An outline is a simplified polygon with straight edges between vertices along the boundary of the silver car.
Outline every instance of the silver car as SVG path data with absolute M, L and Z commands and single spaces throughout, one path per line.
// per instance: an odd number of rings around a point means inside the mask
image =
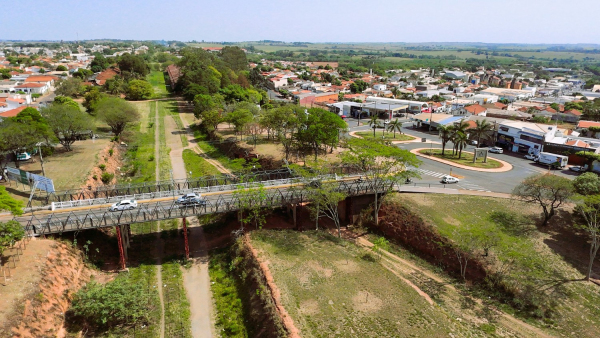
M 123 200 L 119 202 L 112 204 L 110 208 L 108 210 L 112 212 L 117 211 L 131 210 L 134 209 L 138 207 L 137 201 L 133 200 Z

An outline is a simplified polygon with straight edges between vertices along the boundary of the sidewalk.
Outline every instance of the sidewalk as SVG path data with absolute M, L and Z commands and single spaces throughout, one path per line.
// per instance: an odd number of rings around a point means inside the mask
M 514 197 L 511 194 L 495 192 L 476 191 L 472 190 L 458 189 L 439 187 L 412 186 L 410 185 L 398 185 L 397 192 L 402 193 L 433 193 L 437 194 L 458 195 L 474 195 L 479 196 L 501 198 L 505 198 L 510 199 Z
M 501 163 L 503 166 L 499 168 L 491 169 L 477 168 L 458 164 L 451 161 L 440 159 L 436 157 L 425 155 L 418 152 L 421 150 L 426 150 L 430 148 L 420 148 L 416 149 L 409 150 L 418 156 L 449 165 L 455 167 L 467 170 L 483 172 L 488 172 L 497 173 L 506 172 L 512 170 L 513 166 L 509 163 L 502 160 L 496 158 L 488 157 L 488 159 L 492 159 Z M 472 154 L 472 152 L 463 151 L 463 153 L 468 153 Z

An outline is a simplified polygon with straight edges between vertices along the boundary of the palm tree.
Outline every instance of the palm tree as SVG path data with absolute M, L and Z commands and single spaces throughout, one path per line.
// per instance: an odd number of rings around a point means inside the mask
M 493 125 L 486 120 L 488 119 L 484 119 L 482 120 L 476 120 L 476 126 L 474 130 L 473 131 L 474 134 L 477 138 L 477 146 L 480 146 L 480 141 L 482 137 L 485 138 L 489 137 L 488 132 L 492 131 L 493 129 Z
M 454 130 L 454 126 L 450 125 L 448 126 L 442 125 L 438 127 L 439 135 L 442 140 L 442 156 L 444 156 L 445 152 L 445 148 L 448 141 L 449 141 L 453 138 Z
M 462 155 L 462 151 L 465 146 L 467 145 L 468 139 L 466 133 L 462 132 L 457 132 L 453 141 L 459 150 L 459 155 L 458 159 L 460 159 Z
M 394 134 L 394 139 L 397 130 L 400 134 L 401 133 L 402 123 L 397 119 L 393 120 L 395 121 L 390 121 L 390 122 L 387 126 L 388 133 L 389 132 L 393 132 Z
M 377 116 L 371 116 L 368 124 L 373 128 L 373 137 L 375 137 L 376 128 L 380 128 L 381 126 L 381 124 L 378 119 Z

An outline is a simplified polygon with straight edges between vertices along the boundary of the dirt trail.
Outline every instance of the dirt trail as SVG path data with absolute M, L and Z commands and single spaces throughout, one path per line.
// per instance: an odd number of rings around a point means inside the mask
M 157 222 L 156 240 L 157 244 L 155 248 L 155 254 L 157 258 L 157 267 L 156 271 L 157 281 L 157 288 L 159 296 L 161 308 L 160 333 L 160 338 L 164 338 L 165 330 L 165 309 L 163 292 L 162 273 L 162 256 L 164 244 L 160 236 L 160 222 Z M 155 100 L 155 119 L 154 123 L 155 127 L 155 175 L 157 181 L 160 180 L 160 168 L 159 164 L 160 152 L 160 136 L 158 102 Z
M 428 295 L 407 279 L 410 275 L 422 277 L 423 276 L 436 282 L 443 286 L 446 291 L 446 296 L 450 298 L 453 302 L 459 303 L 464 296 L 452 285 L 442 278 L 434 273 L 423 269 L 402 258 L 387 251 L 381 249 L 382 257 L 382 265 L 387 269 L 399 277 L 414 289 L 429 302 L 433 303 L 429 295 Z M 504 327 L 516 332 L 519 337 L 552 337 L 541 329 L 524 322 L 508 314 L 496 309 L 492 309 L 499 317 L 498 321 Z M 357 244 L 370 248 L 374 245 L 364 237 L 359 237 L 356 241 Z M 481 308 L 487 306 L 479 299 L 475 299 L 477 306 Z
M 190 258 L 194 261 L 192 265 L 189 269 L 183 269 L 183 282 L 190 305 L 190 316 L 192 337 L 197 338 L 210 338 L 216 336 L 213 323 L 213 303 L 210 288 L 210 279 L 208 269 L 208 254 L 205 237 L 201 225 L 196 217 L 187 218 L 189 229 Z M 183 147 L 177 126 L 172 116 L 168 116 L 165 120 L 166 143 L 171 150 L 169 154 L 173 171 L 173 175 L 174 179 L 183 179 L 187 178 L 187 173 L 182 156 Z M 188 132 L 187 136 L 190 143 L 193 139 L 193 134 L 190 141 L 189 126 L 183 124 Z M 180 103 L 178 111 L 182 111 Z M 181 119 L 185 124 L 185 119 Z

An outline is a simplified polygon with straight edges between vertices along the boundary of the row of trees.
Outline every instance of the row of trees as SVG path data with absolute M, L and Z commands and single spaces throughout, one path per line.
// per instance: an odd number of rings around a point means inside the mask
M 374 195 L 373 208 L 373 220 L 377 225 L 379 211 L 383 201 L 383 196 L 392 191 L 398 182 L 403 182 L 406 178 L 416 176 L 415 172 L 407 169 L 420 165 L 415 155 L 407 151 L 381 141 L 353 138 L 347 143 L 348 149 L 339 156 L 340 162 L 331 162 L 319 160 L 309 162 L 308 167 L 292 165 L 291 168 L 302 175 L 308 183 L 301 187 L 292 187 L 291 189 L 300 189 L 310 203 L 306 205 L 315 221 L 315 228 L 319 229 L 319 219 L 324 217 L 329 219 L 335 224 L 339 237 L 341 228 L 339 209 L 339 203 L 347 197 L 347 192 L 338 181 L 323 180 L 323 176 L 335 172 L 337 167 L 344 165 L 364 174 L 361 183 L 380 192 Z M 241 186 L 233 193 L 241 205 L 240 220 L 243 225 L 253 225 L 256 229 L 264 226 L 268 209 L 264 206 L 268 198 L 267 192 L 264 186 L 259 185 L 254 187 Z
M 476 127 L 469 129 L 470 125 L 464 120 L 462 120 L 456 124 L 438 127 L 438 131 L 442 142 L 442 156 L 445 156 L 445 149 L 448 142 L 452 142 L 453 146 L 453 155 L 458 154 L 459 160 L 462 156 L 462 151 L 467 145 L 469 138 L 469 134 L 473 134 L 477 141 L 477 145 L 480 145 L 482 139 L 487 139 L 493 136 L 494 126 L 485 119 L 481 120 L 476 120 Z
M 50 147 L 56 143 L 60 143 L 66 151 L 72 151 L 72 144 L 79 140 L 84 139 L 93 132 L 94 124 L 91 117 L 80 109 L 78 104 L 68 97 L 58 96 L 53 103 L 39 111 L 31 107 L 26 108 L 14 117 L 3 119 L 0 123 L 0 154 L 12 153 L 16 164 L 18 168 L 17 154 L 43 147 Z M 139 117 L 137 110 L 124 100 L 116 97 L 103 97 L 96 105 L 97 118 L 106 123 L 117 138 L 120 136 L 129 124 L 136 121 Z

